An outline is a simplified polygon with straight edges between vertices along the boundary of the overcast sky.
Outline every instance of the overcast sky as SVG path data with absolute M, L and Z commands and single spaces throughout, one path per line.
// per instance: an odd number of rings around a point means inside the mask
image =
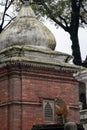
M 52 24 L 49 23 L 51 22 L 45 21 L 45 25 L 51 30 L 51 33 L 52 31 L 56 39 L 57 44 L 56 49 L 58 51 L 64 52 L 70 54 L 72 54 L 71 46 L 71 42 L 69 34 L 62 29 L 58 28 L 60 29 L 56 29 L 56 27 Z M 83 29 L 85 28 L 80 28 L 79 31 L 79 39 L 81 52 L 82 56 L 82 58 L 84 61 L 87 54 L 87 28 Z

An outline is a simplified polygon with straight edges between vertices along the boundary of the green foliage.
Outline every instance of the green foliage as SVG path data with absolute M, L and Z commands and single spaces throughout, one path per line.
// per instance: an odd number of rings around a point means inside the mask
M 55 17 L 56 20 L 60 22 L 61 22 L 65 27 L 67 22 L 67 26 L 70 26 L 71 22 L 72 4 L 71 6 L 72 3 L 71 0 L 44 0 L 43 3 L 42 3 L 38 5 L 38 3 L 36 3 L 36 5 L 34 7 L 35 12 L 39 17 L 43 17 L 42 16 L 47 18 L 51 20 L 52 22 L 52 17 L 51 19 L 50 14 L 54 17 Z M 87 0 L 82 0 L 80 11 L 80 16 L 79 23 L 82 27 L 83 26 L 87 23 Z M 48 9 L 46 9 L 44 5 L 46 5 Z M 57 22 L 56 24 L 58 26 L 59 26 Z M 77 0 L 79 1 L 81 0 Z
M 37 17 L 41 18 L 44 17 L 51 20 L 57 27 L 61 25 L 58 24 L 59 21 L 60 24 L 61 23 L 65 26 L 70 26 L 71 22 L 72 4 L 71 6 L 73 0 L 36 0 L 30 0 L 32 4 L 31 5 L 35 12 L 37 16 Z M 87 23 L 87 0 L 75 0 L 78 1 L 82 1 L 80 11 L 80 16 L 79 23 L 82 27 L 83 26 Z M 23 3 L 23 0 L 13 0 L 12 4 L 13 6 L 13 10 L 14 14 L 16 10 L 18 12 L 20 9 Z M 8 1 L 8 5 L 10 4 L 12 0 L 0 0 L 0 4 L 1 6 L 5 6 L 6 2 L 7 1 Z M 57 20 L 55 21 L 51 18 L 53 17 Z M 1 16 L 2 18 L 2 12 L 0 12 Z M 39 4 L 38 5 L 38 1 L 41 3 Z M 58 22 L 57 23 L 56 21 L 58 21 Z

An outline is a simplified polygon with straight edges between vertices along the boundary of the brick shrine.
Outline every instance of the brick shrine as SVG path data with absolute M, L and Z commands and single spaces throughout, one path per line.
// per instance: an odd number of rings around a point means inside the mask
M 30 6 L 23 6 L 18 15 L 15 21 L 10 24 L 0 35 L 0 130 L 31 130 L 32 126 L 36 124 L 52 124 L 57 123 L 56 105 L 60 105 L 62 104 L 69 107 L 69 112 L 67 109 L 67 121 L 73 121 L 79 124 L 80 120 L 79 109 L 79 104 L 78 81 L 74 78 L 73 74 L 77 72 L 80 68 L 74 65 L 69 63 L 69 60 L 73 57 L 67 54 L 55 51 L 56 42 L 53 35 L 42 23 L 37 20 L 35 15 L 33 11 Z M 60 115 L 62 110 L 60 108 Z M 57 98 L 57 103 L 55 102 Z

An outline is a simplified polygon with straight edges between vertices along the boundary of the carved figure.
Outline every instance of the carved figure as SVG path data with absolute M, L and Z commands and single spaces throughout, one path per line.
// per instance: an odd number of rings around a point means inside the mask
M 66 105 L 65 102 L 60 99 L 57 99 L 56 101 L 55 110 L 57 117 L 61 117 L 62 119 L 62 120 L 63 125 L 66 121 L 67 123 L 67 117 L 69 110 L 69 106 Z

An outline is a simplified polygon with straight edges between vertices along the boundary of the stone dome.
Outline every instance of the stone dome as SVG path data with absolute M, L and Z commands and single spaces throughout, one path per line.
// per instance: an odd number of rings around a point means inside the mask
M 45 25 L 39 21 L 38 20 L 35 15 L 33 11 L 30 6 L 23 6 L 20 11 L 17 17 L 14 22 L 11 23 L 0 35 L 0 50 L 4 49 L 8 47 L 16 45 L 23 46 L 27 46 L 36 47 L 48 50 L 50 49 L 53 50 L 55 49 L 56 43 L 55 39 L 53 35 Z

